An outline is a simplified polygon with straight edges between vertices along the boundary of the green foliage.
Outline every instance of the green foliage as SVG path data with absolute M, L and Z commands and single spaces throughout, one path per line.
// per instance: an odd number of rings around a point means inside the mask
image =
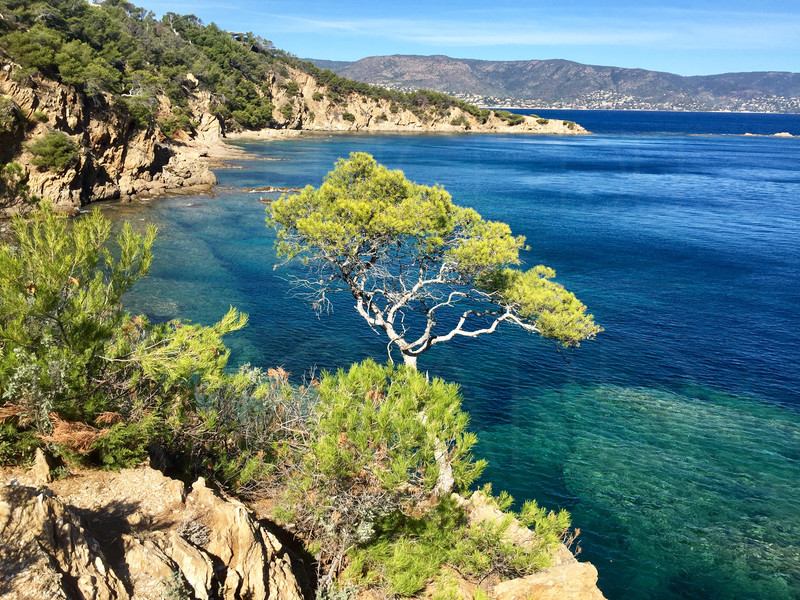
M 33 116 L 34 119 L 40 122 L 46 122 L 50 119 L 47 113 L 43 111 L 34 111 Z
M 342 118 L 346 121 L 353 123 L 356 119 L 355 115 L 349 112 L 345 112 L 342 114 Z
M 0 96 L 0 135 L 9 134 L 19 133 L 26 123 L 26 120 L 19 106 L 9 97 Z
M 291 119 L 294 113 L 294 109 L 291 103 L 287 102 L 281 107 L 280 112 L 284 119 L 287 120 Z
M 289 97 L 293 97 L 299 95 L 299 84 L 294 81 L 289 81 L 280 85 L 281 88 L 284 89 Z
M 512 307 L 520 317 L 532 323 L 537 333 L 556 340 L 566 347 L 580 344 L 581 340 L 593 337 L 600 330 L 593 321 L 593 315 L 586 315 L 586 307 L 570 292 L 551 280 L 556 274 L 553 269 L 540 265 L 525 272 L 513 269 L 498 269 L 480 278 L 477 285 L 486 292 L 496 295 L 508 306 Z
M 152 259 L 150 249 L 155 238 L 155 230 L 150 228 L 145 236 L 135 234 L 127 223 L 118 237 L 119 258 L 113 258 L 105 246 L 110 234 L 110 224 L 96 211 L 72 224 L 46 207 L 26 221 L 19 216 L 14 219 L 15 245 L 0 247 L 0 385 L 4 398 L 23 404 L 25 416 L 43 432 L 49 429 L 47 418 L 50 410 L 82 420 L 89 417 L 97 385 L 107 364 L 101 357 L 105 342 L 122 323 L 125 315 L 120 307 L 121 296 L 140 277 L 147 273 Z
M 69 136 L 62 132 L 53 132 L 40 137 L 28 144 L 27 149 L 33 156 L 31 163 L 43 169 L 57 172 L 61 172 L 74 165 L 78 159 L 78 147 Z
M 32 205 L 38 202 L 38 198 L 30 194 L 29 187 L 26 183 L 27 178 L 21 166 L 16 163 L 9 163 L 0 167 L 0 208 L 7 208 L 12 206 L 25 205 Z
M 211 394 L 229 379 L 224 372 L 229 354 L 220 337 L 245 325 L 246 317 L 233 309 L 217 324 L 207 327 L 176 321 L 152 327 L 143 317 L 131 318 L 121 307 L 121 296 L 149 269 L 155 229 L 149 226 L 144 234 L 134 233 L 129 223 L 122 226 L 113 255 L 107 245 L 112 225 L 98 211 L 70 223 L 47 206 L 27 219 L 14 217 L 14 244 L 0 248 L 0 388 L 5 404 L 0 409 L 12 415 L 18 436 L 45 435 L 48 443 L 64 445 L 66 454 L 85 454 L 85 459 L 113 469 L 141 462 L 153 440 L 166 440 L 166 431 L 180 429 L 198 386 Z M 19 452 L 6 449 L 6 455 L 18 456 Z M 4 446 L 18 447 L 6 438 Z
M 509 111 L 501 110 L 499 111 L 494 111 L 495 116 L 503 120 L 511 126 L 519 124 L 525 122 L 525 116 L 518 114 L 510 113 Z
M 92 448 L 93 458 L 106 469 L 117 470 L 124 468 L 132 468 L 140 464 L 147 459 L 149 448 L 153 442 L 166 434 L 164 421 L 152 414 L 147 414 L 141 420 L 115 424 L 100 437 L 94 444 Z
M 470 128 L 470 124 L 467 118 L 462 114 L 453 118 L 450 122 L 451 125 L 456 126 L 462 126 L 468 129 Z
M 182 111 L 174 111 L 172 116 L 166 118 L 158 121 L 158 124 L 164 134 L 168 137 L 172 138 L 177 131 L 191 132 L 194 128 L 194 123 L 189 115 Z
M 315 92 L 312 96 L 313 100 L 318 102 L 322 100 L 324 98 L 324 94 L 323 94 L 320 92 Z
M 457 335 L 472 337 L 493 331 L 503 321 L 569 345 L 575 345 L 600 331 L 579 301 L 560 286 L 548 280 L 555 274 L 541 265 L 524 274 L 513 267 L 521 263 L 519 253 L 524 247 L 524 237 L 513 236 L 507 224 L 485 220 L 474 210 L 455 206 L 445 189 L 415 184 L 407 180 L 401 171 L 391 171 L 379 165 L 366 153 L 353 153 L 348 160 L 340 159 L 318 189 L 308 186 L 298 195 L 285 195 L 269 206 L 267 221 L 278 229 L 276 244 L 279 255 L 290 258 L 302 257 L 314 272 L 313 280 L 319 281 L 316 308 L 323 308 L 329 294 L 338 290 L 352 293 L 361 316 L 373 327 L 384 330 L 392 343 L 398 347 L 407 363 L 412 365 L 420 353 Z M 437 313 L 452 310 L 462 317 L 451 331 L 437 329 Z M 410 344 L 399 331 L 400 325 L 408 332 L 415 322 L 405 316 L 415 312 L 425 317 L 419 334 L 408 333 Z
M 309 432 L 294 442 L 296 454 L 285 469 L 295 474 L 285 482 L 288 492 L 284 505 L 284 516 L 301 523 L 307 537 L 321 541 L 326 558 L 336 559 L 355 543 L 370 543 L 382 519 L 412 510 L 412 503 L 434 494 L 442 465 L 452 468 L 457 487 L 464 488 L 477 478 L 486 464 L 482 461 L 475 462 L 470 453 L 477 438 L 466 430 L 468 417 L 460 408 L 461 401 L 457 386 L 435 379 L 428 382 L 424 375 L 404 367 L 380 366 L 369 360 L 345 370 L 325 374 L 319 387 L 319 400 L 313 407 Z
M 34 431 L 21 428 L 15 423 L 9 421 L 7 422 L 0 422 L 0 465 L 4 466 L 28 463 L 33 459 L 35 451 L 41 444 Z
M 128 112 L 131 116 L 136 126 L 142 129 L 148 129 L 153 126 L 156 120 L 156 116 L 158 107 L 157 100 L 152 97 L 134 97 L 130 98 L 124 98 L 124 104 Z
M 499 513 L 496 520 L 489 519 L 478 522 L 469 522 L 464 508 L 451 497 L 446 497 L 421 516 L 411 516 L 396 512 L 381 519 L 375 527 L 376 533 L 373 539 L 359 545 L 350 551 L 351 563 L 341 578 L 346 582 L 358 585 L 384 585 L 390 594 L 413 596 L 422 590 L 428 582 L 437 577 L 443 564 L 455 566 L 462 575 L 480 580 L 492 572 L 504 577 L 519 577 L 550 566 L 552 552 L 561 542 L 569 526 L 569 516 L 565 511 L 547 512 L 537 506 L 526 508 L 518 515 L 512 512 Z M 515 544 L 509 532 L 511 526 L 532 526 L 536 534 L 526 544 Z M 437 586 L 442 594 L 448 594 L 448 581 L 438 581 Z
M 561 122 L 563 123 L 563 125 L 567 127 L 569 130 L 573 130 L 575 128 L 576 124 L 575 122 L 565 120 Z
M 537 121 L 537 123 L 541 125 L 545 125 L 549 123 L 549 119 L 543 118 L 538 118 Z

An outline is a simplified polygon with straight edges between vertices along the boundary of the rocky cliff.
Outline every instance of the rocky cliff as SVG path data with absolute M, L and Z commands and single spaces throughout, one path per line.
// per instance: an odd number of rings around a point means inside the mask
M 32 194 L 51 200 L 60 209 L 71 210 L 93 201 L 128 198 L 137 194 L 157 194 L 193 186 L 208 186 L 217 182 L 212 172 L 198 161 L 202 152 L 185 143 L 171 143 L 156 129 L 135 128 L 133 120 L 109 93 L 89 98 L 74 87 L 39 77 L 32 77 L 20 82 L 14 80 L 15 64 L 0 64 L 0 95 L 15 104 L 23 121 L 3 138 L 4 161 L 14 160 L 24 167 Z M 77 158 L 64 170 L 57 172 L 35 167 L 31 161 L 33 157 L 27 147 L 30 142 L 53 131 L 64 132 L 78 147 Z M 200 114 L 198 131 L 192 138 L 218 138 L 222 132 L 219 122 L 203 111 L 203 96 L 194 98 L 195 110 Z
M 16 80 L 14 63 L 0 63 L 0 95 L 10 116 L 5 127 L 0 128 L 0 162 L 18 162 L 23 167 L 31 193 L 51 200 L 59 208 L 70 211 L 94 201 L 130 198 L 139 195 L 159 195 L 212 186 L 216 181 L 207 158 L 225 154 L 219 150 L 226 135 L 224 122 L 212 113 L 210 92 L 201 89 L 191 76 L 183 82 L 192 124 L 176 131 L 168 139 L 158 126 L 138 127 L 118 98 L 108 94 L 88 96 L 75 87 L 37 76 Z M 575 123 L 526 117 L 514 125 L 493 111 L 482 118 L 455 106 L 442 109 L 430 106 L 412 110 L 399 107 L 388 100 L 368 98 L 355 92 L 342 96 L 333 93 L 308 73 L 290 67 L 283 78 L 274 74 L 263 86 L 274 107 L 271 131 L 380 132 L 477 132 L 576 135 L 588 133 Z M 64 132 L 77 146 L 77 158 L 60 171 L 35 166 L 29 147 L 31 142 L 53 132 Z M 173 108 L 166 96 L 158 96 L 158 117 L 169 117 Z M 297 83 L 297 87 L 287 86 L 286 81 Z
M 283 120 L 277 108 L 274 115 L 284 128 L 317 131 L 408 132 L 441 132 L 510 133 L 565 135 L 581 135 L 589 133 L 582 127 L 574 123 L 558 120 L 549 120 L 526 116 L 519 124 L 512 125 L 492 111 L 485 121 L 457 106 L 453 106 L 440 110 L 435 107 L 420 107 L 416 112 L 395 105 L 389 100 L 367 98 L 355 92 L 333 102 L 326 86 L 319 84 L 311 75 L 292 68 L 289 76 L 299 84 L 299 93 L 291 97 L 280 85 L 272 85 L 273 102 L 280 107 L 288 103 L 293 107 L 293 118 Z
M 114 472 L 86 471 L 50 482 L 50 471 L 41 454 L 32 470 L 0 487 L 0 596 L 13 600 L 48 598 L 109 600 L 179 598 L 203 600 L 299 600 L 313 596 L 309 565 L 279 540 L 281 532 L 268 521 L 257 519 L 249 508 L 236 499 L 219 495 L 199 479 L 186 494 L 183 484 L 147 467 Z M 603 600 L 603 596 L 596 586 L 597 572 L 591 564 L 578 562 L 566 548 L 561 547 L 551 568 L 521 579 L 491 582 L 487 593 L 496 600 Z M 502 519 L 502 515 L 477 493 L 465 503 L 470 520 Z M 459 583 L 459 600 L 473 600 L 476 585 L 462 579 Z M 533 533 L 523 528 L 511 528 L 515 543 L 525 544 Z M 370 590 L 363 594 L 364 599 L 380 597 Z

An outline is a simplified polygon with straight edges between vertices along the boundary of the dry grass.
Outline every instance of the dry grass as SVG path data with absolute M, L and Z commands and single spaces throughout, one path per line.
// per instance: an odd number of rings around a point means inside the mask
M 62 445 L 80 454 L 86 453 L 90 451 L 94 443 L 101 437 L 106 434 L 108 430 L 100 430 L 81 422 L 72 422 L 66 421 L 58 417 L 55 413 L 51 413 L 50 418 L 53 428 L 52 433 L 47 436 L 37 436 L 44 442 Z

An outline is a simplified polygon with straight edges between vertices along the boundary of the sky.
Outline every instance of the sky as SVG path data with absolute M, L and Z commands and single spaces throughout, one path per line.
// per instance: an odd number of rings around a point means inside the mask
M 350 0 L 342 2 L 323 0 L 248 0 L 234 1 L 184 0 L 133 0 L 134 4 L 154 12 L 159 18 L 166 12 L 192 15 L 229 31 L 252 32 L 272 41 L 277 47 L 304 58 L 354 61 L 369 56 L 398 54 L 447 55 L 452 57 L 494 60 L 566 59 L 588 64 L 650 69 L 686 75 L 699 75 L 745 71 L 800 71 L 800 0 L 564 0 L 560 2 L 488 0 Z

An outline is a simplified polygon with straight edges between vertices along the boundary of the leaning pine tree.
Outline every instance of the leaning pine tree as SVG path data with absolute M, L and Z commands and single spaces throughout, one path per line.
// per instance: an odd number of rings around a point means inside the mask
M 356 310 L 373 329 L 384 332 L 390 345 L 398 348 L 406 365 L 416 369 L 417 357 L 432 347 L 457 337 L 475 337 L 495 331 L 504 322 L 555 340 L 567 348 L 594 337 L 600 330 L 577 297 L 552 280 L 556 272 L 542 264 L 526 271 L 518 270 L 520 250 L 525 247 L 525 237 L 512 235 L 508 224 L 484 220 L 476 211 L 454 205 L 448 192 L 438 185 L 431 187 L 409 182 L 401 171 L 384 168 L 367 153 L 353 153 L 348 160 L 340 159 L 319 188 L 307 186 L 299 195 L 284 195 L 267 209 L 267 222 L 277 228 L 278 255 L 288 259 L 302 258 L 310 270 L 307 277 L 295 283 L 308 292 L 316 310 L 326 309 L 332 292 L 347 291 L 354 297 Z

